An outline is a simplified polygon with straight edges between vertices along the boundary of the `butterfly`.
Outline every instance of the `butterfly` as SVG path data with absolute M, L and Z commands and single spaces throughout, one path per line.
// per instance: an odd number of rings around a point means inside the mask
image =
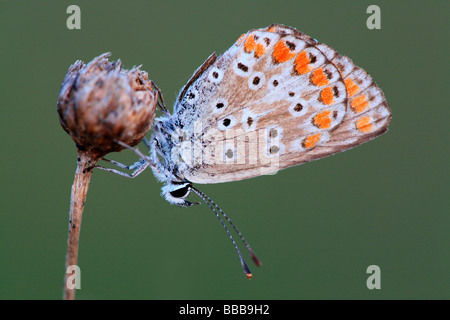
M 249 279 L 252 275 L 235 242 L 219 215 L 223 215 L 240 236 L 255 263 L 259 266 L 260 261 L 237 228 L 228 217 L 210 198 L 193 186 L 194 182 L 200 184 L 229 182 L 252 178 L 329 156 L 353 148 L 386 132 L 391 118 L 391 112 L 384 95 L 369 74 L 332 48 L 290 27 L 274 23 L 266 28 L 251 30 L 244 34 L 224 53 L 219 57 L 214 53 L 198 68 L 179 94 L 171 115 L 161 102 L 162 116 L 154 120 L 153 133 L 149 141 L 145 140 L 149 150 L 149 157 L 132 148 L 142 159 L 129 167 L 110 160 L 106 160 L 127 169 L 136 170 L 130 176 L 134 177 L 150 165 L 156 178 L 163 183 L 162 196 L 169 202 L 178 206 L 187 207 L 197 204 L 186 200 L 190 193 L 195 192 L 214 212 L 224 226 L 236 249 L 244 271 Z M 109 171 L 115 170 L 100 167 Z

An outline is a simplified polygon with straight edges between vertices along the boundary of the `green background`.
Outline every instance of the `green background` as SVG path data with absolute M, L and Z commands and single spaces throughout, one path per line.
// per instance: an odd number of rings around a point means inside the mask
M 242 1 L 38 1 L 0 1 L 1 76 L 0 89 L 1 170 L 0 203 L 0 299 L 60 299 L 62 295 L 70 191 L 76 164 L 75 145 L 60 126 L 56 111 L 56 102 L 60 85 L 70 64 L 79 58 L 87 62 L 103 52 L 112 51 L 112 59 L 121 59 L 127 68 L 141 64 L 161 89 L 170 108 L 177 94 L 193 72 L 212 52 L 222 53 L 244 32 L 276 22 L 292 26 L 333 47 L 369 72 L 385 93 L 393 113 L 389 132 L 376 140 L 344 153 L 267 176 L 234 183 L 197 186 L 224 209 L 244 233 L 263 263 L 259 269 L 251 264 L 251 259 L 244 253 L 255 276 L 251 281 L 245 278 L 233 247 L 220 224 L 206 205 L 185 209 L 169 205 L 159 194 L 161 186 L 149 170 L 134 180 L 94 170 L 82 223 L 80 245 L 81 290 L 77 291 L 77 299 L 450 299 L 449 174 L 449 109 L 448 96 L 449 48 L 448 1 Z M 370 30 L 366 27 L 367 7 L 375 3 L 381 7 L 382 30 Z M 81 30 L 68 30 L 66 9 L 72 3 L 81 7 Z M 381 290 L 368 290 L 366 268 L 375 264 L 381 268 Z M 132 152 L 122 152 L 108 157 L 128 163 L 137 160 Z

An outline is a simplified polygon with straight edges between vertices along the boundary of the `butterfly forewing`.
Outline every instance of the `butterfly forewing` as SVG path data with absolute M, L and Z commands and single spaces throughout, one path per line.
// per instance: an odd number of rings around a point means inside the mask
M 328 156 L 346 150 L 378 136 L 387 130 L 391 115 L 383 93 L 364 70 L 354 65 L 350 59 L 339 54 L 329 46 L 320 43 L 294 29 L 280 25 L 273 25 L 264 29 L 252 30 L 241 36 L 233 46 L 217 59 L 213 55 L 198 70 L 181 93 L 174 108 L 173 122 L 179 125 L 180 134 L 186 143 L 181 143 L 172 150 L 172 161 L 179 164 L 180 174 L 189 181 L 197 183 L 214 183 L 240 180 L 250 178 Z

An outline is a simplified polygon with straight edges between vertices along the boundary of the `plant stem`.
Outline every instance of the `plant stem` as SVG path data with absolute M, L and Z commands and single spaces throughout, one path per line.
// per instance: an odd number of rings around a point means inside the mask
M 81 225 L 81 221 L 89 184 L 93 169 L 98 160 L 99 157 L 90 152 L 78 150 L 78 157 L 77 166 L 71 192 L 68 235 L 68 244 L 66 258 L 65 271 L 67 272 L 69 266 L 77 266 L 78 255 L 79 237 Z M 72 283 L 72 279 L 67 279 L 72 276 L 72 272 L 65 274 L 64 285 L 64 300 L 75 300 L 75 288 L 68 287 L 68 281 Z

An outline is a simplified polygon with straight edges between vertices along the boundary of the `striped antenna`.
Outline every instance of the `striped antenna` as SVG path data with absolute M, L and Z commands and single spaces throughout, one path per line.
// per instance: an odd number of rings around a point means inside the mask
M 242 264 L 244 271 L 249 279 L 252 277 L 251 273 L 247 273 L 250 271 L 248 267 L 245 263 L 239 250 L 231 234 L 230 234 L 223 221 L 218 214 L 216 208 L 230 224 L 239 236 L 245 245 L 251 257 L 254 262 L 258 267 L 262 264 L 255 254 L 251 247 L 237 227 L 231 220 L 218 205 L 213 202 L 208 196 L 199 190 L 191 186 L 190 185 L 190 189 L 194 191 L 210 208 L 216 215 L 221 222 L 234 245 L 236 249 Z

